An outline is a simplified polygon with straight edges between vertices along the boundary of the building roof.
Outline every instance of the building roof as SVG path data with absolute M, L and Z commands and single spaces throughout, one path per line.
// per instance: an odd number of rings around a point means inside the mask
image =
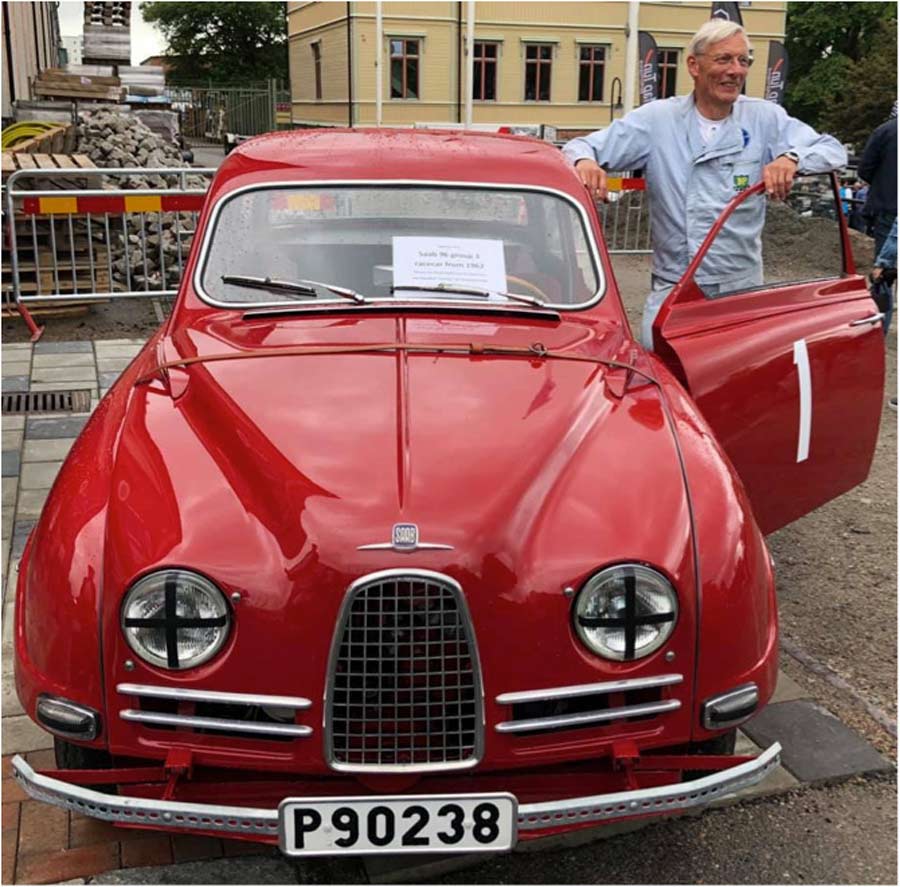
M 220 170 L 214 190 L 231 189 L 255 182 L 297 180 L 409 179 L 535 185 L 563 190 L 579 198 L 584 197 L 584 188 L 561 152 L 551 144 L 528 137 L 457 130 L 387 129 L 337 129 L 327 128 L 271 133 L 243 142 L 227 157 Z

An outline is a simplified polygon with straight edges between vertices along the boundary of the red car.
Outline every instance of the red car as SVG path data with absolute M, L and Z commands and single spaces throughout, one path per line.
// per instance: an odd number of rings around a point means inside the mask
M 706 300 L 693 277 L 715 229 L 656 320 L 656 353 L 645 352 L 629 330 L 594 204 L 556 148 L 520 137 L 450 132 L 354 130 L 293 132 L 253 138 L 230 153 L 212 184 L 174 312 L 96 409 L 57 479 L 21 560 L 15 612 L 16 682 L 26 712 L 55 735 L 59 770 L 38 772 L 16 757 L 14 771 L 28 794 L 124 826 L 184 830 L 277 843 L 289 854 L 499 850 L 550 833 L 697 806 L 760 780 L 779 763 L 777 744 L 755 758 L 734 755 L 735 729 L 771 697 L 777 674 L 777 612 L 771 560 L 763 536 L 861 482 L 871 463 L 882 402 L 884 348 L 879 315 L 853 265 L 844 218 L 842 276 Z M 726 214 L 760 192 L 751 187 L 733 200 Z

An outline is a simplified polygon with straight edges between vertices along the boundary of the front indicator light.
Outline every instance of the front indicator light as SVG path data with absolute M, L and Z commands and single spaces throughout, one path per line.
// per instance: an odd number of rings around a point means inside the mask
M 759 692 L 756 683 L 748 683 L 706 700 L 702 709 L 702 717 L 703 725 L 706 729 L 715 730 L 734 726 L 749 718 L 756 711 L 759 701 Z
M 131 649 L 144 661 L 163 668 L 181 670 L 197 666 L 211 659 L 222 648 L 229 634 L 231 619 L 229 606 L 222 592 L 207 578 L 188 570 L 168 569 L 150 574 L 137 581 L 128 591 L 123 602 L 121 614 L 122 630 Z
M 64 738 L 87 740 L 95 739 L 99 733 L 99 714 L 94 710 L 64 698 L 43 694 L 38 699 L 36 709 L 37 720 L 49 731 Z
M 662 574 L 642 564 L 622 564 L 602 570 L 587 581 L 576 599 L 573 612 L 574 628 L 580 640 L 592 653 L 611 660 L 628 661 L 644 657 L 659 649 L 672 634 L 678 615 L 678 601 L 674 588 Z

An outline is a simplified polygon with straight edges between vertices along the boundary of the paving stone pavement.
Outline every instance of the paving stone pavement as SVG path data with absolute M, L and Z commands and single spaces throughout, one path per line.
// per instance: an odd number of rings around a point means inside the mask
M 318 883 L 317 877 L 304 875 L 304 863 L 283 861 L 277 851 L 251 842 L 122 829 L 28 799 L 11 777 L 10 760 L 19 753 L 35 768 L 54 768 L 51 737 L 24 715 L 15 693 L 12 670 L 12 622 L 14 615 L 15 566 L 64 457 L 88 419 L 88 414 L 56 414 L 3 417 L 2 482 L 3 491 L 2 610 L 2 883 L 57 883 L 61 881 L 116 883 Z M 892 769 L 891 764 L 825 710 L 808 700 L 808 694 L 782 672 L 772 704 L 741 733 L 737 753 L 750 755 L 778 739 L 786 750 L 783 765 L 761 784 L 719 804 L 785 791 L 801 783 L 843 778 L 850 774 Z M 140 339 L 4 345 L 2 392 L 52 390 L 69 387 L 90 389 L 94 406 L 143 345 Z M 362 858 L 364 877 L 374 884 L 418 880 L 477 863 L 471 856 L 383 857 Z M 640 822 L 611 825 L 542 840 L 541 847 L 571 847 L 641 826 Z M 248 857 L 238 865 L 227 863 L 235 857 Z

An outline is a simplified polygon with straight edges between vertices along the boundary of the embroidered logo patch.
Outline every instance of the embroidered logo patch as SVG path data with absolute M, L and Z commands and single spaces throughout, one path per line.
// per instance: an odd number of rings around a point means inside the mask
M 735 191 L 741 191 L 747 189 L 750 184 L 750 179 L 748 175 L 735 175 L 733 178 Z

